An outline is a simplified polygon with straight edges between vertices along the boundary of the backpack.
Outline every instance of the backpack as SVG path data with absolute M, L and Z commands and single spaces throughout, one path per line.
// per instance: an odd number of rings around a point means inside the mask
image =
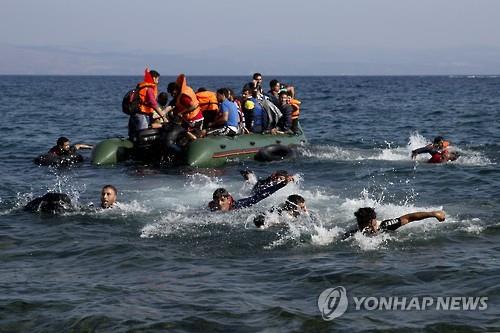
M 127 92 L 123 98 L 122 103 L 122 112 L 128 115 L 131 115 L 139 112 L 140 110 L 141 101 L 139 93 L 138 94 L 139 90 L 137 88 L 131 90 Z
M 270 101 L 266 99 L 262 100 L 260 103 L 266 113 L 268 120 L 268 129 L 271 129 L 277 126 L 279 121 L 282 116 L 282 113 L 276 105 L 275 105 Z

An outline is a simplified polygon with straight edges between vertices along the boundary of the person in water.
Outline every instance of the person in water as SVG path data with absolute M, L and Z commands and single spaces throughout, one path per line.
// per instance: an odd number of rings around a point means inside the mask
M 68 138 L 64 137 L 59 137 L 57 141 L 55 146 L 51 148 L 48 152 L 49 155 L 63 156 L 67 156 L 74 155 L 78 149 L 92 149 L 94 145 L 79 143 L 72 145 L 71 146 L 70 141 Z
M 291 218 L 296 218 L 304 214 L 308 213 L 305 201 L 303 197 L 297 194 L 294 194 L 287 197 L 286 201 L 280 205 L 276 208 L 274 207 L 269 210 L 268 213 L 272 213 L 276 212 L 280 216 L 287 216 Z M 264 214 L 260 214 L 254 218 L 253 222 L 257 228 L 263 228 L 266 223 L 266 213 Z
M 50 192 L 40 197 L 31 200 L 24 208 L 29 211 L 34 212 L 39 212 L 53 214 L 59 214 L 68 211 L 72 211 L 76 209 L 70 198 L 67 194 Z M 108 184 L 102 188 L 100 198 L 101 203 L 100 208 L 105 209 L 112 208 L 116 204 L 117 190 L 113 185 Z
M 410 213 L 396 218 L 380 221 L 377 220 L 377 216 L 374 208 L 369 207 L 365 207 L 357 210 L 354 214 L 357 220 L 358 227 L 349 231 L 342 237 L 343 240 L 348 238 L 359 232 L 360 232 L 366 235 L 373 235 L 380 232 L 393 231 L 408 223 L 429 218 L 435 218 L 441 222 L 445 220 L 445 213 L 441 210 L 437 211 L 419 212 Z
M 249 197 L 237 200 L 235 200 L 231 194 L 224 188 L 219 188 L 214 191 L 213 196 L 213 200 L 209 202 L 208 206 L 211 211 L 230 211 L 249 207 L 261 201 L 285 186 L 290 181 L 286 180 L 284 181 L 278 182 L 261 190 L 257 193 Z
M 101 208 L 105 209 L 114 207 L 116 203 L 117 195 L 117 190 L 115 186 L 109 184 L 102 187 L 100 199 L 101 199 Z
M 413 150 L 411 155 L 412 159 L 416 159 L 417 155 L 424 153 L 429 153 L 432 157 L 427 161 L 430 163 L 439 163 L 456 160 L 459 156 L 459 154 L 448 150 L 449 145 L 449 141 L 445 140 L 442 136 L 438 136 L 434 138 L 433 143 L 417 149 Z
M 41 197 L 36 198 L 30 201 L 23 209 L 33 212 L 39 212 L 51 214 L 55 214 L 62 213 L 67 211 L 75 210 L 71 200 L 67 194 L 59 193 L 47 193 Z
M 279 170 L 275 171 L 269 176 L 265 178 L 258 180 L 254 172 L 249 170 L 241 170 L 240 173 L 244 177 L 245 181 L 253 186 L 251 193 L 255 194 L 272 185 L 276 183 L 285 181 L 290 182 L 295 180 L 293 176 L 289 174 L 286 170 Z

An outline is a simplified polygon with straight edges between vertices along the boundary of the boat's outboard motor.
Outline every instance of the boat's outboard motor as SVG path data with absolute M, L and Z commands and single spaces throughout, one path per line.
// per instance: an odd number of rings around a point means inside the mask
M 134 160 L 148 161 L 160 159 L 159 153 L 160 149 L 160 140 L 161 134 L 159 129 L 146 129 L 139 131 L 133 139 L 134 147 Z
M 160 141 L 161 141 L 161 159 L 162 163 L 170 164 L 174 164 L 178 162 L 182 159 L 182 151 L 183 153 L 182 144 L 180 141 L 183 137 L 186 131 L 182 126 L 174 123 L 171 123 L 163 128 Z

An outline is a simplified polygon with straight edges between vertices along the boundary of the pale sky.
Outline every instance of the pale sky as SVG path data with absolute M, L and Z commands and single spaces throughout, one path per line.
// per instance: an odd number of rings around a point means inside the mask
M 183 72 L 189 75 L 247 75 L 255 71 L 279 75 L 309 75 L 500 74 L 500 0 L 389 0 L 273 1 L 185 0 L 179 1 L 151 0 L 147 1 L 109 0 L 2 0 L 0 15 L 0 74 L 107 74 L 126 75 L 140 73 L 146 65 L 168 75 Z

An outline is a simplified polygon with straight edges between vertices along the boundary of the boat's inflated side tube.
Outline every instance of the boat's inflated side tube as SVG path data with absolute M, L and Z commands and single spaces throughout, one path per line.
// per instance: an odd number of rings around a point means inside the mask
M 61 193 L 47 193 L 43 196 L 35 199 L 29 202 L 24 208 L 29 211 L 34 212 L 50 213 L 51 214 L 61 213 L 68 210 L 72 210 L 74 208 L 72 204 L 71 200 L 68 195 Z
M 264 162 L 284 160 L 285 159 L 292 159 L 296 158 L 297 154 L 295 150 L 291 147 L 279 144 L 273 144 L 260 149 L 255 156 L 255 160 Z
M 46 166 L 68 166 L 77 163 L 83 162 L 83 156 L 79 154 L 74 154 L 61 156 L 53 154 L 42 154 L 34 159 L 34 163 L 39 165 Z
M 110 138 L 112 139 L 107 139 L 101 142 L 95 146 L 92 152 L 91 160 L 94 165 L 110 165 L 118 163 L 129 159 L 132 154 L 134 145 L 130 140 L 122 138 Z

